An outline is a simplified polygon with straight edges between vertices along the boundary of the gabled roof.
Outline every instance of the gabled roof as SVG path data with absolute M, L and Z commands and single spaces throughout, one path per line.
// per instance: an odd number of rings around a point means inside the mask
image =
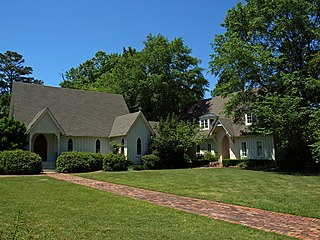
M 52 113 L 49 108 L 44 108 L 46 109 L 41 110 L 31 121 L 27 127 L 27 129 L 26 133 L 29 133 L 31 130 L 41 118 L 46 112 L 49 116 L 50 116 L 52 120 L 55 124 L 59 130 L 61 134 L 65 135 L 65 132 L 57 121 Z
M 120 116 L 116 117 L 113 123 L 112 129 L 109 135 L 109 138 L 121 136 L 125 136 L 130 130 L 134 124 L 138 117 L 142 117 L 142 118 L 146 125 L 149 129 L 152 134 L 154 134 L 154 132 L 148 121 L 146 119 L 141 111 L 140 111 L 138 112 L 137 112 Z
M 182 119 L 199 119 L 202 117 L 213 115 L 218 117 L 219 122 L 225 130 L 227 134 L 233 137 L 236 136 L 240 136 L 244 134 L 248 134 L 248 127 L 243 124 L 237 124 L 230 118 L 225 115 L 223 111 L 225 104 L 229 101 L 230 97 L 224 98 L 220 96 L 217 96 L 212 98 L 202 100 L 192 106 L 186 111 L 182 115 Z M 211 132 L 215 129 L 217 125 L 216 125 L 209 131 Z
M 13 82 L 11 102 L 11 111 L 10 115 L 29 126 L 44 109 L 49 108 L 52 114 L 67 136 L 81 136 L 106 137 L 110 134 L 113 122 L 116 117 L 130 113 L 122 95 L 70 89 L 44 86 L 39 85 Z

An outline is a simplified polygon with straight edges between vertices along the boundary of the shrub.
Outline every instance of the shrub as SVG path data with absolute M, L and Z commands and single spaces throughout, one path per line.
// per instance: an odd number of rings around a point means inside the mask
M 0 151 L 9 150 L 23 149 L 25 147 L 26 143 L 26 136 L 25 138 L 26 127 L 23 123 L 18 121 L 11 118 L 4 117 L 0 119 Z
M 223 167 L 227 167 L 236 166 L 241 163 L 247 161 L 247 159 L 223 159 L 222 161 L 222 165 Z
M 196 168 L 197 167 L 203 167 L 209 164 L 210 162 L 210 160 L 206 159 L 205 159 L 204 155 L 198 155 L 197 157 L 192 159 L 191 162 L 190 167 Z
M 56 170 L 59 172 L 69 173 L 76 172 L 86 172 L 93 171 L 102 170 L 103 160 L 103 155 L 99 153 L 79 152 L 74 151 L 70 152 L 65 152 L 61 154 L 58 158 L 56 162 Z
M 145 170 L 146 169 L 159 169 L 161 166 L 161 162 L 159 157 L 154 154 L 149 154 L 151 155 L 145 155 L 141 157 L 142 164 Z
M 10 151 L 6 151 L 0 152 L 0 174 L 37 174 L 42 172 L 42 161 L 40 157 L 36 154 L 28 151 L 18 150 L 8 150 Z
M 250 169 L 264 169 L 277 166 L 276 162 L 273 160 L 255 159 L 223 159 L 222 161 L 223 167 L 227 167 L 236 166 L 241 168 Z
M 213 152 L 205 151 L 203 156 L 205 160 L 206 160 L 210 162 L 217 161 L 217 158 L 215 153 Z
M 131 161 L 126 158 L 126 156 L 119 154 L 117 154 L 112 152 L 104 156 L 103 165 L 103 170 L 106 171 L 127 171 L 129 166 L 131 163 Z

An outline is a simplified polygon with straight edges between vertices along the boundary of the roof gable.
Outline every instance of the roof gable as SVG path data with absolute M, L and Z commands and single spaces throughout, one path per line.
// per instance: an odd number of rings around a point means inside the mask
M 130 113 L 122 95 L 88 91 L 70 89 L 44 86 L 39 85 L 14 82 L 12 91 L 11 114 L 15 119 L 23 122 L 28 126 L 44 109 L 48 108 L 67 136 L 80 136 L 107 137 L 111 130 L 114 119 L 119 116 Z
M 154 131 L 145 117 L 141 111 L 133 113 L 117 117 L 114 121 L 113 124 L 111 131 L 109 135 L 110 138 L 114 137 L 123 136 L 127 135 L 130 130 L 139 117 L 141 117 L 151 133 L 154 134 Z
M 56 126 L 59 130 L 61 134 L 65 135 L 65 131 L 62 128 L 59 123 L 51 112 L 49 108 L 45 108 L 36 115 L 32 120 L 27 127 L 27 129 L 26 133 L 28 133 L 32 130 L 45 114 L 48 114 L 51 119 Z

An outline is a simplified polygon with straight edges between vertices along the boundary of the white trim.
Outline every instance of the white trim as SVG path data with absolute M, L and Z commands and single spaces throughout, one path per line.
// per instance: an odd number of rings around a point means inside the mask
M 248 148 L 248 142 L 246 141 L 241 141 L 240 152 L 240 157 L 241 159 L 246 158 L 248 158 L 249 153 Z M 245 145 L 245 150 L 246 150 L 244 153 L 243 148 L 243 142 Z

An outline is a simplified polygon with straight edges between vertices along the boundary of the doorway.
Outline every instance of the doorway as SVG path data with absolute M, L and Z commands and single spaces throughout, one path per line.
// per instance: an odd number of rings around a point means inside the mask
M 36 138 L 34 142 L 34 152 L 38 154 L 42 159 L 42 161 L 47 161 L 47 151 L 48 145 L 46 137 L 42 134 L 39 134 Z
M 221 152 L 222 160 L 225 159 L 229 159 L 230 157 L 229 144 L 229 140 L 227 135 L 225 135 L 222 140 L 221 145 Z

